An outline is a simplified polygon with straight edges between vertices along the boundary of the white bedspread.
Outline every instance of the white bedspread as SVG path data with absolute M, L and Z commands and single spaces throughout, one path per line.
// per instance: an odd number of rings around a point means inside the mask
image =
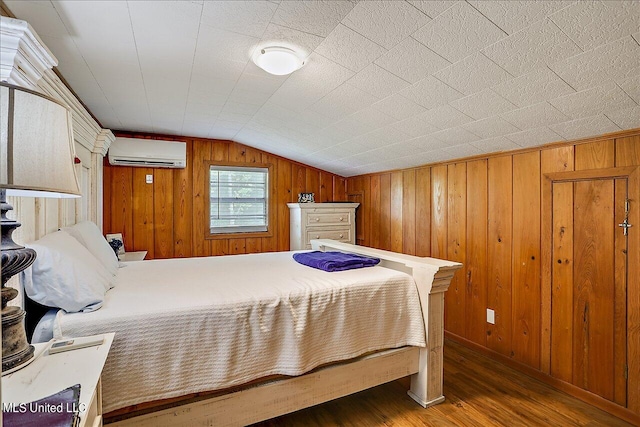
M 103 307 L 95 312 L 67 314 L 59 311 L 54 324 L 54 337 L 61 338 L 115 332 L 115 340 L 103 372 L 103 408 L 105 412 L 139 403 L 238 385 L 273 374 L 299 375 L 325 363 L 352 358 L 370 351 L 407 345 L 425 346 L 425 331 L 415 283 L 409 275 L 381 267 L 329 273 L 303 266 L 293 261 L 291 252 L 134 262 L 120 269 L 116 286 L 107 293 Z

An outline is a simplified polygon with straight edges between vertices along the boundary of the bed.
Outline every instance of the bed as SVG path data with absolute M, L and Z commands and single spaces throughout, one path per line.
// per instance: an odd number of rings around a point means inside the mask
M 39 323 L 40 335 L 47 329 L 55 338 L 117 332 L 103 375 L 103 407 L 106 419 L 141 407 L 147 408 L 146 412 L 129 418 L 115 417 L 116 425 L 245 425 L 317 404 L 412 374 L 410 396 L 425 407 L 442 401 L 442 377 L 443 295 L 459 263 L 409 256 L 327 240 L 312 242 L 313 250 L 355 253 L 382 259 L 379 266 L 336 273 L 327 273 L 294 263 L 290 252 L 187 259 L 159 260 L 129 263 L 118 272 L 114 288 L 105 293 L 100 309 L 77 313 L 51 312 Z M 149 407 L 162 408 L 170 400 L 172 407 L 148 412 Z M 175 404 L 181 397 L 189 397 L 188 403 Z M 222 284 L 209 292 L 210 282 Z

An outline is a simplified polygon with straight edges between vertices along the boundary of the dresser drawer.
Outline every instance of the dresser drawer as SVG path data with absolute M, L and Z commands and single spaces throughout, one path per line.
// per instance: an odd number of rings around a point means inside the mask
M 348 211 L 339 211 L 335 212 L 308 212 L 306 216 L 306 227 L 321 226 L 329 226 L 350 225 L 353 220 L 353 213 Z
M 307 248 L 310 248 L 310 241 L 314 239 L 330 239 L 345 242 L 351 242 L 351 229 L 347 227 L 343 229 L 319 230 L 307 230 L 305 244 Z

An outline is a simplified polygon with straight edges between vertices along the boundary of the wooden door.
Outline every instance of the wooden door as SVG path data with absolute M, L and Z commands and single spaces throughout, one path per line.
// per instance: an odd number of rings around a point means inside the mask
M 625 207 L 628 208 L 628 178 L 604 177 L 602 178 L 552 182 L 551 346 L 551 375 L 622 406 L 626 406 L 627 394 L 627 325 L 627 237 L 624 229 L 617 226 L 625 219 Z

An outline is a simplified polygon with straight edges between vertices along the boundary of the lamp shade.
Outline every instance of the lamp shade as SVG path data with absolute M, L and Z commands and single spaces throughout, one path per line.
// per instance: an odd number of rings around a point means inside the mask
M 71 114 L 67 107 L 57 101 L 36 92 L 4 83 L 0 83 L 0 188 L 7 190 L 7 195 L 35 197 L 80 197 L 80 191 L 74 165 L 74 155 Z

